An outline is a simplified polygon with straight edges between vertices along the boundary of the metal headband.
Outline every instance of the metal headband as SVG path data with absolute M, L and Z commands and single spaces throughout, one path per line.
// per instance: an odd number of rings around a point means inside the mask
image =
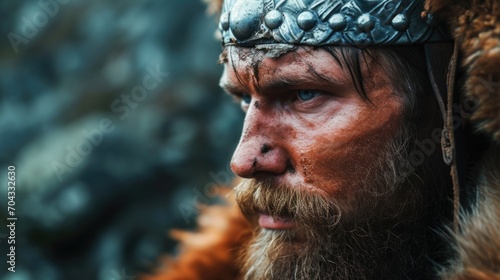
M 295 44 L 316 46 L 329 45 L 346 45 L 362 47 L 370 45 L 405 45 L 429 42 L 448 41 L 451 37 L 439 27 L 431 14 L 422 17 L 423 7 L 423 0 L 225 0 L 223 6 L 219 27 L 222 33 L 223 45 L 236 45 L 249 47 L 264 44 Z

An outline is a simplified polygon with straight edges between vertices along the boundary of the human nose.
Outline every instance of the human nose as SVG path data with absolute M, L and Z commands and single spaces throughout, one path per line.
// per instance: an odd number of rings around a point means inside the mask
M 244 178 L 251 178 L 255 177 L 259 174 L 265 174 L 278 175 L 284 173 L 287 169 L 287 162 L 288 157 L 283 144 L 284 138 L 284 134 L 279 131 L 277 123 L 280 120 L 264 109 L 257 106 L 250 106 L 247 112 L 240 141 L 233 155 L 231 162 L 231 169 L 237 175 Z

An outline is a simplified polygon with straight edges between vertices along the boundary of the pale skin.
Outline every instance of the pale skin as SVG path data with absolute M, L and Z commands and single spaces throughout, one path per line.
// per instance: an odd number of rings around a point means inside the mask
M 362 98 L 357 91 L 346 67 L 342 67 L 330 53 L 322 49 L 299 48 L 276 59 L 263 56 L 257 70 L 253 70 L 253 60 L 247 57 L 257 50 L 237 47 L 228 47 L 228 61 L 225 65 L 220 84 L 228 93 L 241 99 L 242 108 L 246 113 L 241 139 L 231 161 L 231 167 L 234 173 L 240 177 L 271 180 L 275 183 L 302 188 L 321 193 L 342 201 L 349 201 L 356 189 L 367 178 L 367 171 L 371 169 L 383 146 L 400 125 L 402 120 L 402 108 L 401 99 L 395 94 L 388 77 L 379 64 L 366 61 L 362 66 L 363 78 L 369 101 Z M 293 221 L 276 219 L 261 214 L 259 221 L 261 227 L 271 229 L 282 229 L 294 227 Z

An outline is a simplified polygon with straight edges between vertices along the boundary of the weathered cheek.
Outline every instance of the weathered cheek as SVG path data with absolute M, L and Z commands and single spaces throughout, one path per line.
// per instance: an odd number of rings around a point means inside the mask
M 366 172 L 376 164 L 377 160 L 385 150 L 388 143 L 398 130 L 401 124 L 401 116 L 398 104 L 394 106 L 388 106 L 388 109 L 370 110 L 358 115 L 346 126 L 340 129 L 329 129 L 308 138 L 309 143 L 301 150 L 299 163 L 306 183 L 332 194 L 341 192 L 345 195 L 349 194 L 355 186 L 361 184 L 366 176 Z

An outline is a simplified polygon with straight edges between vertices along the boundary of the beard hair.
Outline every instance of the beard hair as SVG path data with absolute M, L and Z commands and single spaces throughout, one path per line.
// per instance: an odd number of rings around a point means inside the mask
M 245 180 L 235 189 L 237 201 L 244 215 L 255 225 L 254 236 L 241 257 L 242 279 L 401 279 L 417 273 L 421 276 L 425 266 L 427 249 L 425 224 L 426 206 L 423 197 L 423 181 L 418 170 L 408 160 L 409 148 L 412 132 L 403 126 L 370 167 L 366 167 L 367 179 L 358 186 L 350 186 L 354 191 L 343 197 L 333 198 L 319 192 L 298 186 L 276 185 L 270 180 Z M 260 212 L 277 218 L 284 217 L 293 219 L 296 227 L 289 230 L 270 230 L 257 227 L 257 218 Z

